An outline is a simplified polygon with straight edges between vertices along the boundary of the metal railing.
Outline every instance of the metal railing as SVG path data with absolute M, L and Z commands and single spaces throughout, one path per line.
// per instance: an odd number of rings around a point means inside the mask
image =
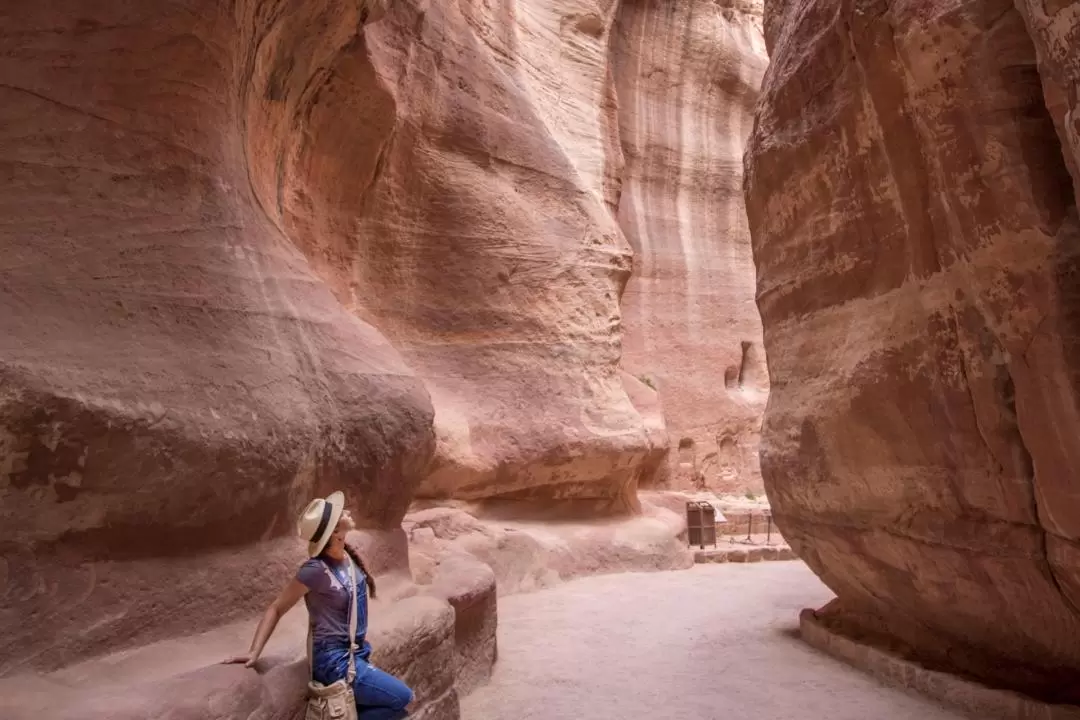
M 718 527 L 730 521 L 707 501 L 688 501 L 686 505 L 688 537 L 688 546 L 696 545 L 703 550 L 707 544 L 717 547 L 717 537 L 722 534 Z M 728 534 L 729 544 L 759 545 L 754 536 L 755 518 L 760 523 L 765 525 L 765 546 L 772 546 L 773 522 L 770 508 L 755 510 L 751 509 L 746 512 L 747 526 L 745 538 L 737 539 L 734 534 Z

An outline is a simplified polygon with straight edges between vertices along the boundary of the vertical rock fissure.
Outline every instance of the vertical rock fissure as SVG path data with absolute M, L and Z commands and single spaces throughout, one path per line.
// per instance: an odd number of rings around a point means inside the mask
M 1039 559 L 1046 572 L 1046 576 L 1064 603 L 1076 614 L 1080 617 L 1080 607 L 1074 602 L 1060 582 L 1050 559 L 1047 538 L 1048 532 L 1042 524 L 1040 517 L 1036 474 L 1032 456 L 1024 439 L 1022 427 L 1016 419 L 1015 390 L 1003 393 L 1002 399 L 1016 430 L 1016 449 L 1021 453 L 1020 464 L 1023 469 L 1023 479 L 1030 492 L 1030 506 L 1038 539 Z M 987 436 L 986 431 L 980 419 L 976 398 L 971 386 L 971 375 L 968 367 L 966 354 L 959 342 L 959 323 L 954 311 L 953 321 L 957 339 L 960 359 L 961 381 L 968 394 L 975 426 L 988 454 L 994 461 L 1000 472 L 1008 472 L 1009 468 L 997 455 Z M 1015 387 L 1011 372 L 1007 371 L 1008 377 L 1006 381 L 1007 390 Z M 966 505 L 954 483 L 954 491 L 960 504 Z M 999 345 L 996 350 L 1002 351 Z
M 1027 447 L 1022 424 L 1018 420 L 1017 429 L 1027 465 L 1030 470 L 1030 490 L 1031 506 L 1040 535 L 1040 553 L 1050 582 L 1074 615 L 1080 618 L 1080 607 L 1059 579 L 1050 555 L 1049 544 L 1049 531 L 1043 523 L 1039 495 L 1038 477 L 1033 458 Z M 1021 0 L 1017 0 L 1009 9 L 1019 14 L 1032 44 L 1032 52 L 1040 78 L 1038 85 L 1039 103 L 1049 121 L 1055 128 L 1060 129 L 1047 99 L 1047 69 L 1042 49 L 1036 40 L 1029 7 Z M 1065 137 L 1058 133 L 1059 155 L 1054 158 L 1056 167 L 1043 168 L 1042 172 L 1052 174 L 1062 186 L 1062 197 L 1073 200 L 1071 210 L 1066 212 L 1066 221 L 1076 215 L 1076 178 L 1073 173 L 1073 166 L 1068 160 L 1068 148 Z M 1037 323 L 1018 360 L 1030 368 L 1028 356 L 1038 337 L 1053 317 L 1052 312 Z M 1015 392 L 1012 403 L 1015 414 Z M 1059 242 L 1061 242 L 1061 228 L 1059 228 Z M 1059 249 L 1059 254 L 1066 254 Z
M 620 113 L 620 102 L 616 72 L 616 38 L 619 26 L 619 16 L 625 0 L 614 0 L 605 20 L 607 29 L 604 55 L 606 67 L 604 82 L 605 86 L 604 119 L 602 125 L 605 135 L 605 149 L 603 167 L 604 195 L 608 210 L 616 227 L 618 227 L 618 208 L 620 204 L 626 170 L 625 154 L 626 150 L 619 121 Z M 631 262 L 627 280 L 620 289 L 618 299 L 619 309 L 622 314 L 622 295 L 635 269 L 634 254 L 631 247 Z
M 1006 466 L 998 457 L 992 445 L 987 437 L 986 432 L 981 421 L 977 401 L 971 385 L 971 374 L 969 370 L 966 352 L 960 340 L 959 330 L 960 325 L 955 313 L 955 308 L 950 308 L 952 315 L 952 332 L 959 360 L 960 381 L 967 394 L 976 430 L 988 454 L 997 466 L 999 474 L 1006 472 Z M 954 475 L 949 475 L 955 501 L 966 511 L 970 510 L 969 504 L 965 501 L 963 492 Z

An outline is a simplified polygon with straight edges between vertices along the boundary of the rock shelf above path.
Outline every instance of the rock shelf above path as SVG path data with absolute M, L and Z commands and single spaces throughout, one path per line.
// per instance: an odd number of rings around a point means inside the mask
M 529 591 L 557 584 L 574 577 L 634 570 L 667 570 L 687 568 L 693 564 L 693 555 L 686 543 L 686 518 L 649 502 L 643 502 L 643 515 L 591 520 L 547 518 L 533 514 L 526 519 L 490 516 L 466 506 L 430 508 L 406 515 L 404 526 L 410 537 L 410 563 L 419 583 L 437 582 L 437 574 L 444 558 L 462 555 L 477 558 L 495 573 L 499 595 Z

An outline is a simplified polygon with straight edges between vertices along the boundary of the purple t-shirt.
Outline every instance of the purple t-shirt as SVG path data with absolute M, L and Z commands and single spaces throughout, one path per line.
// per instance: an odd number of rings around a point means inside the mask
M 310 558 L 299 568 L 296 578 L 309 589 L 304 598 L 308 610 L 313 640 L 333 640 L 348 644 L 349 616 L 348 611 L 351 592 L 349 581 L 349 559 L 339 564 L 327 558 Z M 362 640 L 366 634 L 367 622 L 367 604 L 366 577 L 358 566 L 354 568 L 357 585 L 356 638 Z

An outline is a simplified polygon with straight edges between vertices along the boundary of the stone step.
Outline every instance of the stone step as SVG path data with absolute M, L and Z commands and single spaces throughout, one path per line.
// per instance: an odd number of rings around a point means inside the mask
M 735 544 L 729 545 L 723 544 L 714 548 L 707 547 L 703 550 L 699 549 L 695 550 L 694 555 L 695 563 L 724 563 L 728 562 L 743 563 L 770 561 L 793 560 L 797 558 L 789 546 L 785 545 L 743 545 Z
M 988 686 L 969 678 L 928 668 L 911 659 L 896 654 L 888 649 L 876 647 L 869 642 L 842 634 L 819 619 L 816 610 L 806 608 L 800 614 L 800 638 L 813 647 L 835 658 L 876 677 L 888 684 L 920 693 L 938 702 L 957 709 L 970 717 L 982 720 L 1080 720 L 1080 706 L 1049 703 L 1017 692 Z

